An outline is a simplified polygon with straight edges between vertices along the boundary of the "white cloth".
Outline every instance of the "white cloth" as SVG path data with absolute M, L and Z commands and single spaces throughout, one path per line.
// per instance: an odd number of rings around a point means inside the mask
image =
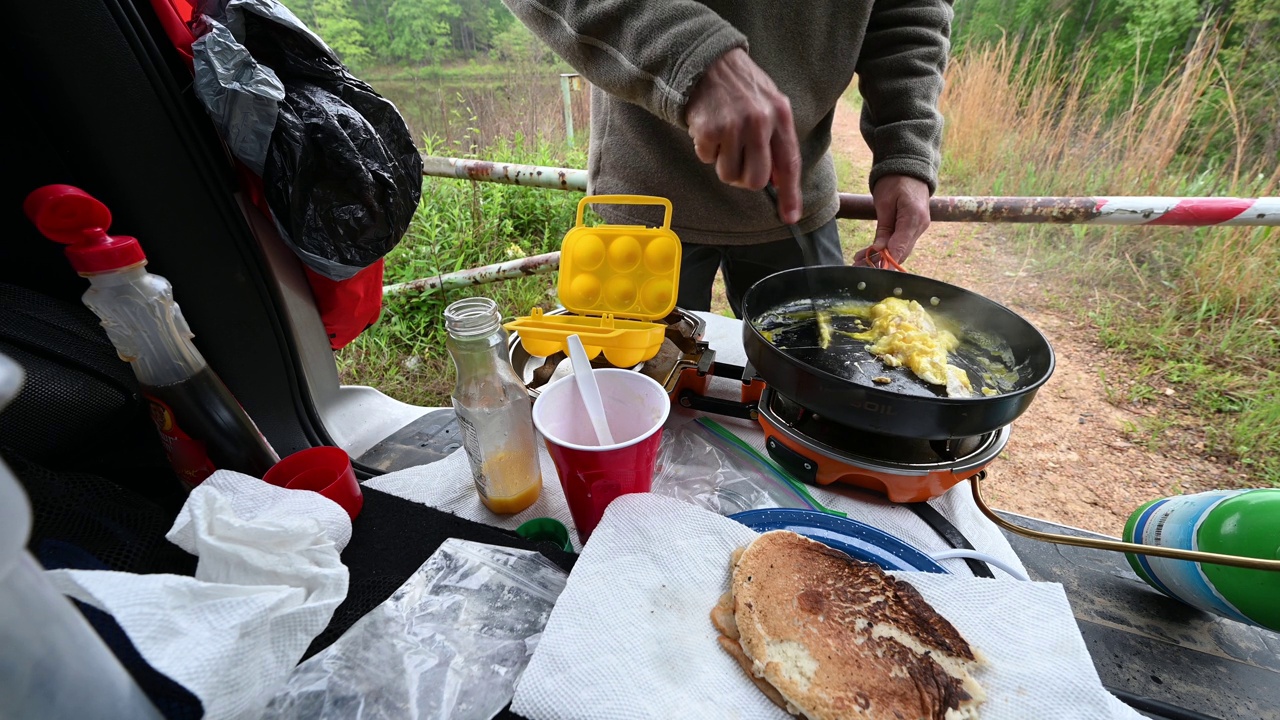
M 147 662 L 195 694 L 201 700 L 207 720 L 259 717 L 271 693 L 283 683 L 314 638 L 326 627 L 336 606 L 347 596 L 348 572 L 338 556 L 351 537 L 350 518 L 340 506 L 316 493 L 283 489 L 246 475 L 220 470 L 194 489 L 166 537 L 199 558 L 195 577 L 158 574 L 143 575 L 106 571 L 53 570 L 45 574 L 61 592 L 111 614 Z
M 684 717 L 783 720 L 790 716 L 767 700 L 719 644 L 708 613 L 729 586 L 729 559 L 733 550 L 750 542 L 756 533 L 733 521 L 677 500 L 648 494 L 627 496 L 611 504 L 583 552 L 549 620 L 540 643 L 516 691 L 512 710 L 533 720 L 611 720 Z M 1115 700 L 1102 687 L 1060 584 L 902 573 L 895 575 L 911 583 L 990 661 L 976 676 L 989 695 L 980 711 L 984 720 L 1015 718 L 1103 720 L 1141 717 Z

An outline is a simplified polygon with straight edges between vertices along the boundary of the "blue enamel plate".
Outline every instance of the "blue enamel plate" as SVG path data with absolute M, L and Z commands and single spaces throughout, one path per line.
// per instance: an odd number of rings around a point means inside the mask
M 922 551 L 878 529 L 857 521 L 812 510 L 789 508 L 746 510 L 729 517 L 760 533 L 778 530 L 788 530 L 841 551 L 858 560 L 875 563 L 886 570 L 919 571 L 946 574 L 946 570 Z

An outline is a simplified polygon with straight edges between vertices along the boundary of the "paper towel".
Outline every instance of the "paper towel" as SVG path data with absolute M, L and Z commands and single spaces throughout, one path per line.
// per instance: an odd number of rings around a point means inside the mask
M 443 459 L 427 465 L 413 467 L 379 476 L 366 481 L 363 485 L 401 498 L 422 504 L 477 522 L 512 530 L 531 519 L 543 517 L 555 518 L 566 526 L 575 549 L 580 549 L 581 545 L 553 463 L 540 438 L 537 444 L 542 476 L 542 489 L 536 502 L 524 511 L 511 515 L 500 515 L 492 512 L 481 502 L 475 488 L 468 457 L 462 448 Z
M 218 471 L 192 491 L 167 538 L 199 558 L 195 577 L 133 574 L 107 571 L 56 570 L 45 573 L 61 592 L 111 614 L 149 664 L 188 689 L 201 700 L 207 720 L 259 717 L 271 693 L 284 681 L 314 638 L 325 628 L 347 592 L 349 573 L 338 557 L 352 535 L 349 516 L 338 505 L 314 492 L 286 490 L 236 472 Z
M 733 521 L 680 501 L 653 495 L 632 495 L 613 502 L 578 561 L 517 690 L 511 709 L 533 720 L 612 720 L 683 717 L 782 720 L 791 717 L 768 701 L 718 643 L 709 610 L 729 587 L 729 559 L 733 550 L 750 542 L 756 533 Z M 1078 720 L 1140 717 L 1108 695 L 1101 685 L 1060 585 L 908 573 L 898 576 L 914 584 L 991 662 L 976 675 L 990 697 L 980 710 L 984 720 L 1068 718 Z

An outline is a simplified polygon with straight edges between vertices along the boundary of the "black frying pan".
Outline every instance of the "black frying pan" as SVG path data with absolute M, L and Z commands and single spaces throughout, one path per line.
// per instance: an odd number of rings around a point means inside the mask
M 766 277 L 748 290 L 743 303 L 743 341 L 748 360 L 768 386 L 813 412 L 851 428 L 909 438 L 939 440 L 977 436 L 1006 426 L 1026 410 L 1038 389 L 1049 379 L 1054 367 L 1054 353 L 1044 336 L 1030 323 L 1003 306 L 967 290 L 923 276 L 868 267 L 826 266 L 788 270 Z M 894 295 L 919 302 L 941 325 L 950 327 L 962 342 L 949 361 L 967 371 L 976 388 L 985 384 L 1000 392 L 995 396 L 948 397 L 945 388 L 926 383 L 907 368 L 891 368 L 866 351 L 867 342 L 852 339 L 838 331 L 857 332 L 857 320 L 838 311 L 843 306 L 878 302 Z M 829 347 L 821 350 L 811 297 L 816 292 L 817 307 L 831 310 L 836 332 Z

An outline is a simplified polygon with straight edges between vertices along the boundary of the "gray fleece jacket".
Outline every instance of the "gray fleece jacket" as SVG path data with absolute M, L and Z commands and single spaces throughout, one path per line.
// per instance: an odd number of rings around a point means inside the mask
M 685 124 L 685 107 L 691 90 L 714 59 L 741 46 L 790 99 L 802 154 L 804 210 L 800 229 L 810 231 L 833 219 L 838 208 L 837 184 L 830 149 L 834 108 L 856 72 L 864 101 L 860 128 L 874 155 L 870 184 L 887 174 L 909 175 L 936 187 L 942 120 L 937 104 L 950 45 L 951 0 L 558 0 L 503 0 L 519 19 L 592 83 L 589 179 L 592 194 L 630 193 L 668 197 L 674 205 L 672 226 L 683 242 L 710 244 L 753 244 L 790 238 L 765 193 L 729 187 L 718 179 L 713 166 L 699 162 Z M 654 218 L 634 209 L 597 207 L 609 223 L 654 222 Z

